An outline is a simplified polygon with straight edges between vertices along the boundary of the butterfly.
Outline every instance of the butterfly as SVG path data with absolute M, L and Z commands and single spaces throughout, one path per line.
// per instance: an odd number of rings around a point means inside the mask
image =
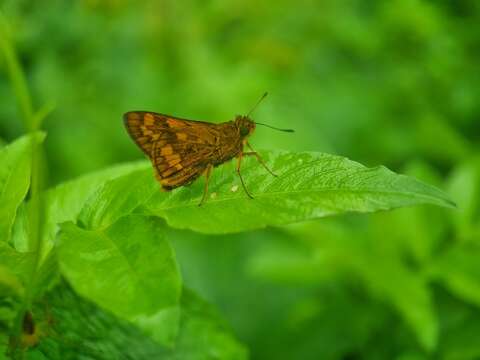
M 266 164 L 258 153 L 251 146 L 248 141 L 258 124 L 286 132 L 294 132 L 290 129 L 280 129 L 264 124 L 255 122 L 250 118 L 250 114 L 267 95 L 266 92 L 246 116 L 239 115 L 233 120 L 216 124 L 203 121 L 190 120 L 148 111 L 131 111 L 124 114 L 124 124 L 131 138 L 150 159 L 155 171 L 155 175 L 163 190 L 168 191 L 190 184 L 203 174 L 205 178 L 204 192 L 199 207 L 207 200 L 209 182 L 213 169 L 218 166 L 234 158 L 237 159 L 236 170 L 246 195 L 253 199 L 245 184 L 241 171 L 242 159 L 247 156 L 254 156 L 265 169 L 273 176 L 277 176 Z M 244 151 L 244 146 L 248 147 L 249 151 Z

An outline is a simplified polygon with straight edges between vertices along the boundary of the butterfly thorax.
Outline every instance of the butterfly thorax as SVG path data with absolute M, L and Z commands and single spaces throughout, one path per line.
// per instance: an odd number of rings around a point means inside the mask
M 218 137 L 219 142 L 217 145 L 217 152 L 218 156 L 214 158 L 214 165 L 217 166 L 237 156 L 242 150 L 246 140 L 253 132 L 255 128 L 255 123 L 249 118 L 245 116 L 236 116 L 235 120 L 219 124 L 221 131 L 221 136 Z

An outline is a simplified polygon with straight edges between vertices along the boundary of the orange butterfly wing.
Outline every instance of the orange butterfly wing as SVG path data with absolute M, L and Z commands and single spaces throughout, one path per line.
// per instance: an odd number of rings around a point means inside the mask
M 124 121 L 128 132 L 134 141 L 151 160 L 156 172 L 156 176 L 163 188 L 168 191 L 177 187 L 189 184 L 199 177 L 206 169 L 216 151 L 220 132 L 218 125 L 205 122 L 188 120 L 151 112 L 134 111 L 124 114 Z

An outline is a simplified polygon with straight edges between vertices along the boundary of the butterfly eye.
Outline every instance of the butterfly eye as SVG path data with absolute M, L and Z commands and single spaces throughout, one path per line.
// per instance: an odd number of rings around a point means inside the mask
M 240 132 L 241 136 L 245 136 L 249 134 L 249 129 L 247 127 L 243 126 L 240 128 Z

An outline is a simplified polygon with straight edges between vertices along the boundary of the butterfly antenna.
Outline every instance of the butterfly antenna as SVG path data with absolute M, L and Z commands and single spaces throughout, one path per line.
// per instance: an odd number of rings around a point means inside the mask
M 255 122 L 255 124 L 260 125 L 271 128 L 272 129 L 274 129 L 280 131 L 292 133 L 295 132 L 293 129 L 283 129 L 271 126 L 266 124 Z
M 246 116 L 247 117 L 249 117 L 258 106 L 265 98 L 268 94 L 268 92 L 265 92 L 262 96 L 257 102 L 254 106 L 248 113 Z
M 257 102 L 254 106 L 248 113 L 246 117 L 249 117 L 251 114 L 265 98 L 268 94 L 268 92 L 265 92 L 262 96 Z M 271 126 L 266 124 L 255 122 L 255 124 L 256 124 L 268 127 L 272 129 L 279 130 L 277 131 L 289 132 L 291 133 L 295 131 L 292 129 L 282 129 Z

